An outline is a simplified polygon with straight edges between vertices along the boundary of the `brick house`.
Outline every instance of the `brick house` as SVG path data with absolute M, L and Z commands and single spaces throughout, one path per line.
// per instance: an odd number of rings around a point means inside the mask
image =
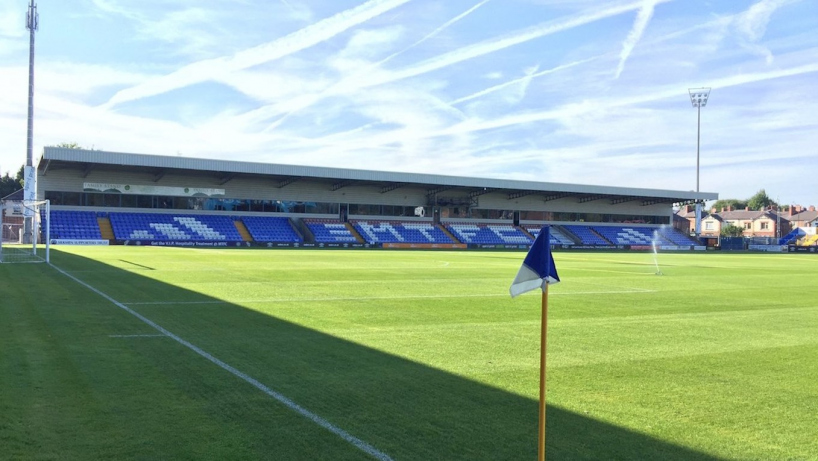
M 787 213 L 787 219 L 792 223 L 792 227 L 815 227 L 815 222 L 818 221 L 818 212 L 815 206 L 803 207 L 799 205 L 792 205 Z
M 779 215 L 775 210 L 768 210 L 754 211 L 747 208 L 743 210 L 733 210 L 728 208 L 717 212 L 714 208 L 710 214 L 702 218 L 701 235 L 707 237 L 715 237 L 719 236 L 723 227 L 730 225 L 738 226 L 744 229 L 743 237 L 779 237 L 790 231 L 790 222 L 783 213 Z

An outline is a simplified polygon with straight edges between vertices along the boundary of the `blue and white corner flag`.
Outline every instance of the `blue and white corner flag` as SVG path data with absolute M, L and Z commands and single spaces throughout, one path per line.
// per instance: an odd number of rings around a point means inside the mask
M 512 298 L 529 291 L 539 288 L 545 289 L 545 284 L 554 284 L 560 281 L 551 253 L 550 246 L 550 235 L 549 226 L 545 226 L 536 238 L 516 276 L 509 290 Z

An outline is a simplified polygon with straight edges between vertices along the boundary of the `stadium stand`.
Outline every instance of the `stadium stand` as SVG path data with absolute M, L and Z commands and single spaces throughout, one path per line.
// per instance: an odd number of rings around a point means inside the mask
M 349 230 L 344 223 L 337 220 L 327 219 L 304 219 L 303 221 L 315 238 L 315 243 L 357 243 L 357 239 Z
M 352 224 L 365 241 L 373 243 L 443 243 L 448 244 L 453 243 L 452 239 L 430 222 L 373 221 L 352 221 Z
M 295 231 L 288 218 L 284 217 L 276 217 L 246 216 L 241 219 L 254 241 L 263 242 L 303 242 L 303 238 Z
M 176 241 L 216 241 L 239 242 L 243 240 L 233 222 L 231 217 L 219 215 L 185 215 L 138 213 L 110 213 L 109 217 L 115 237 L 120 240 L 153 240 Z
M 591 229 L 591 227 L 584 225 L 563 225 L 562 227 L 566 230 L 571 233 L 579 239 L 583 245 L 611 245 L 612 243 L 606 240 Z
M 700 243 L 686 235 L 681 231 L 675 228 L 666 226 L 659 227 L 659 234 L 673 244 L 683 246 L 696 245 L 700 244 Z
M 54 210 L 50 212 L 51 219 L 50 228 L 50 238 L 56 239 L 89 240 L 94 239 L 98 240 L 102 238 L 97 220 L 96 212 L 90 211 L 62 211 Z
M 556 245 L 573 245 L 576 243 L 565 235 L 559 228 L 555 226 L 550 226 L 550 243 Z M 542 225 L 525 225 L 524 228 L 531 234 L 536 238 L 539 234 L 542 228 Z
M 607 240 L 618 245 L 651 245 L 653 241 L 653 234 L 655 228 L 615 226 L 592 226 L 592 230 Z
M 463 243 L 486 244 L 528 244 L 532 243 L 532 239 L 519 229 L 509 224 L 477 224 L 455 223 L 447 223 L 446 228 L 457 238 Z

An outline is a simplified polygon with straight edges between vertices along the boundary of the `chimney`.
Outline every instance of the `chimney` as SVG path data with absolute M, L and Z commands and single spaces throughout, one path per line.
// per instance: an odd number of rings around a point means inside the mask
M 744 211 L 750 211 L 749 206 L 746 206 Z
M 690 205 L 685 205 L 684 212 L 684 214 L 689 214 L 692 210 L 692 206 Z
M 733 209 L 732 205 L 730 206 L 728 206 L 726 211 L 733 211 Z
M 816 207 L 814 205 L 809 207 L 809 211 L 816 211 Z

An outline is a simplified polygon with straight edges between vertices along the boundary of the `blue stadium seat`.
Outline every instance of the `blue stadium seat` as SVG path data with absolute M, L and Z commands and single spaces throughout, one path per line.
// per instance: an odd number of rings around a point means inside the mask
M 102 239 L 101 233 L 95 212 L 87 211 L 51 210 L 50 237 L 54 239 L 89 240 L 98 240 Z
M 531 244 L 533 240 L 527 235 L 519 229 L 509 224 L 492 224 L 470 223 L 447 223 L 446 228 L 463 243 L 482 244 Z
M 239 242 L 244 241 L 235 226 L 231 217 L 219 215 L 198 215 L 135 213 L 110 213 L 109 217 L 116 240 L 195 241 L 214 241 Z
M 576 243 L 568 237 L 558 228 L 554 226 L 550 226 L 550 243 L 554 245 L 573 245 Z M 541 225 L 529 225 L 524 226 L 525 229 L 536 238 L 539 234 L 543 226 Z
M 659 234 L 673 244 L 681 246 L 698 245 L 701 243 L 685 234 L 679 230 L 675 228 L 666 226 L 660 226 L 659 229 Z
M 453 243 L 450 237 L 446 235 L 443 231 L 430 222 L 400 221 L 354 221 L 353 225 L 358 233 L 363 237 L 365 241 L 373 243 Z
M 592 230 L 589 226 L 583 225 L 563 225 L 562 227 L 573 234 L 580 240 L 583 245 L 612 245 L 611 243 L 600 236 Z
M 651 245 L 654 239 L 653 235 L 655 228 L 622 226 L 593 226 L 592 230 L 611 242 L 618 245 Z
M 324 219 L 304 219 L 305 224 L 313 234 L 317 243 L 357 243 L 357 239 L 347 228 L 344 223 L 338 220 Z
M 251 217 L 243 217 L 242 221 L 250 234 L 255 241 L 262 242 L 303 242 L 303 238 L 297 233 L 291 224 L 289 218 L 283 217 L 271 217 L 253 216 Z

